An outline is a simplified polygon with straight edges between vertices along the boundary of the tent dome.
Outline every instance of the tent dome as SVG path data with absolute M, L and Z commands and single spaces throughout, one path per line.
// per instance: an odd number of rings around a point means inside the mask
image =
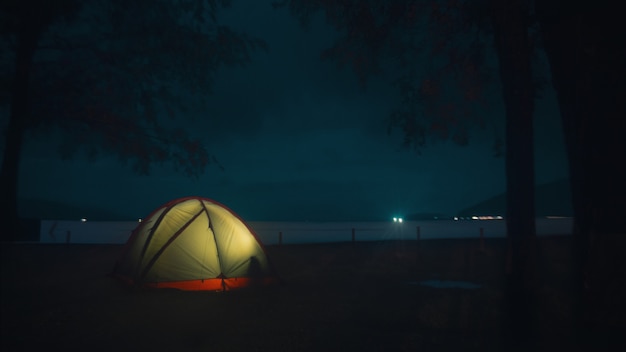
M 171 201 L 156 209 L 133 231 L 114 269 L 114 275 L 131 284 L 147 287 L 174 288 L 185 290 L 225 290 L 274 282 L 276 279 L 263 247 L 254 233 L 235 213 L 222 204 L 209 199 L 198 197 L 188 197 Z

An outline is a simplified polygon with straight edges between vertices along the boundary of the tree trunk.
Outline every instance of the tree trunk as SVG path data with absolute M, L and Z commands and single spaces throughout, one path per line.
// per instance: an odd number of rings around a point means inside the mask
M 604 331 L 602 335 L 619 327 L 626 328 L 626 307 L 623 302 L 626 295 L 624 274 L 626 267 L 623 255 L 626 243 L 626 170 L 623 165 L 626 155 L 626 106 L 624 98 L 626 74 L 624 67 L 626 52 L 619 36 L 623 31 L 618 9 L 603 7 L 601 3 L 573 6 L 570 2 L 562 0 L 537 1 L 537 10 L 545 48 L 551 67 L 553 84 L 556 90 L 561 113 L 570 168 L 570 176 L 574 215 L 574 263 L 577 276 L 574 289 L 577 294 L 576 314 L 578 319 L 576 335 L 582 338 L 582 343 L 597 343 L 598 339 L 594 332 Z
M 534 322 L 532 318 L 533 301 L 536 279 L 533 257 L 535 241 L 534 175 L 533 122 L 534 99 L 530 59 L 530 46 L 528 36 L 528 4 L 526 0 L 504 1 L 494 0 L 492 4 L 495 35 L 495 46 L 499 61 L 503 97 L 506 111 L 506 179 L 507 207 L 506 220 L 509 245 L 509 265 L 506 278 L 505 319 L 503 341 L 507 348 L 514 347 L 526 350 L 532 347 L 536 339 L 533 332 Z
M 5 228 L 2 232 L 2 240 L 11 240 L 19 237 L 21 229 L 18 212 L 17 195 L 20 158 L 22 143 L 29 113 L 29 83 L 33 56 L 41 33 L 41 27 L 36 26 L 30 27 L 24 24 L 17 36 L 17 46 L 12 98 L 8 125 L 6 131 L 4 155 L 0 172 L 0 199 L 2 206 L 0 213 L 0 222 Z

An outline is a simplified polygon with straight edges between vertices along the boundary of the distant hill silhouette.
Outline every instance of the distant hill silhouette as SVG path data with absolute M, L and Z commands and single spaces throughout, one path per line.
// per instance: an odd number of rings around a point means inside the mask
M 118 213 L 92 207 L 73 205 L 60 202 L 40 199 L 20 199 L 18 202 L 18 210 L 21 217 L 28 219 L 55 220 L 78 220 L 82 218 L 87 218 L 88 220 L 101 221 L 107 221 L 136 220 Z
M 551 182 L 536 186 L 535 191 L 535 198 L 536 215 L 541 217 L 546 216 L 573 216 L 571 201 L 570 184 L 568 179 L 561 179 Z M 458 216 L 462 217 L 486 215 L 500 215 L 504 216 L 506 211 L 506 192 L 505 193 L 492 197 L 458 212 Z

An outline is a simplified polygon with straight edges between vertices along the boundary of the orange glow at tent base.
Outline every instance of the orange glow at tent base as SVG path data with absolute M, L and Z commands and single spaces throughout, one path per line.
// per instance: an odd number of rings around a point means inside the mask
M 159 282 L 143 283 L 138 286 L 149 288 L 170 288 L 188 291 L 225 291 L 249 287 L 267 286 L 278 282 L 277 278 L 273 277 L 266 277 L 262 278 L 215 278 L 195 280 L 164 282 Z M 119 278 L 128 283 L 132 283 L 132 281 L 122 277 Z

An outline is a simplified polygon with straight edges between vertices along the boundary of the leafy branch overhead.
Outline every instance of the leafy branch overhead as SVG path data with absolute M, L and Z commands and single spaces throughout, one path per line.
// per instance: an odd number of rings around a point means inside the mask
M 490 21 L 486 1 L 444 0 L 404 0 L 396 1 L 374 0 L 363 1 L 355 0 L 336 1 L 330 0 L 284 0 L 273 3 L 277 7 L 285 7 L 306 25 L 316 13 L 322 13 L 327 22 L 339 32 L 340 36 L 333 45 L 322 53 L 322 58 L 331 60 L 342 66 L 350 67 L 364 86 L 372 76 L 384 73 L 397 76 L 392 88 L 398 92 L 397 108 L 389 115 L 389 131 L 398 128 L 404 133 L 403 144 L 418 151 L 426 146 L 429 138 L 449 140 L 461 145 L 469 143 L 469 130 L 475 126 L 484 127 L 495 122 L 487 119 L 490 107 L 487 91 L 494 88 L 491 72 L 495 70 L 492 50 Z
M 30 93 L 31 111 L 25 123 L 28 129 L 60 127 L 64 137 L 61 147 L 62 154 L 67 157 L 84 148 L 92 158 L 102 152 L 112 153 L 133 164 L 137 171 L 147 173 L 153 163 L 170 163 L 187 174 L 198 175 L 215 159 L 203 145 L 201 139 L 177 128 L 177 121 L 196 115 L 211 118 L 205 97 L 211 93 L 211 85 L 217 71 L 223 66 L 244 65 L 249 62 L 253 51 L 266 49 L 266 44 L 261 39 L 237 32 L 219 23 L 217 15 L 219 9 L 229 5 L 230 1 L 162 0 L 92 0 L 77 3 L 79 8 L 69 21 L 53 21 L 41 37 L 33 62 Z M 15 31 L 6 37 L 10 45 L 20 33 Z M 40 5 L 40 1 L 31 1 L 32 5 Z

